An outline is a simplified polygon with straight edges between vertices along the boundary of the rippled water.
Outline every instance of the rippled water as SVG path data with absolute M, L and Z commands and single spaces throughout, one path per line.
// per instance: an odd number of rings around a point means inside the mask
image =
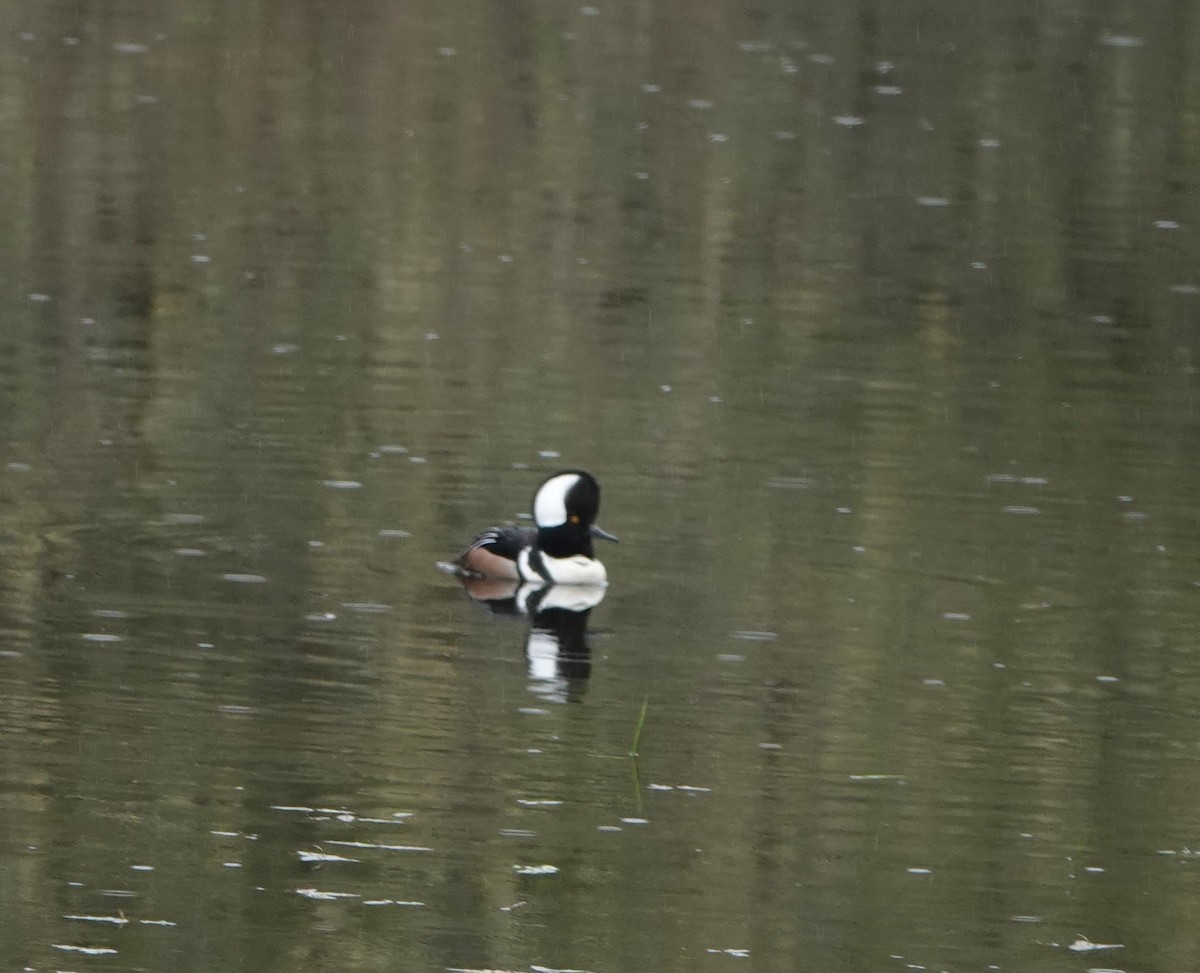
M 1193 970 L 1200 830 L 1197 337 L 1196 14 L 1122 5 L 1100 12 L 1054 3 L 1020 14 L 979 3 L 871 10 L 828 4 L 257 6 L 131 3 L 89 12 L 51 2 L 0 14 L 0 195 L 13 227 L 0 243 L 0 950 L 5 968 L 40 970 L 1058 970 Z M 566 596 L 467 589 L 434 568 L 484 524 L 520 518 L 545 474 L 578 465 L 601 479 L 609 589 Z

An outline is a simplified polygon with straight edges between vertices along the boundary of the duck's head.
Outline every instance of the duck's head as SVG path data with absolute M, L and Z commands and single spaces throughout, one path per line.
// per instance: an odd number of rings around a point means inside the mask
M 594 522 L 598 513 L 600 494 L 599 484 L 589 473 L 579 470 L 569 470 L 557 473 L 541 484 L 534 496 L 533 513 L 538 530 L 538 546 L 547 556 L 559 558 L 582 554 L 587 557 L 593 557 L 592 537 L 618 542 L 618 538 L 597 526 Z

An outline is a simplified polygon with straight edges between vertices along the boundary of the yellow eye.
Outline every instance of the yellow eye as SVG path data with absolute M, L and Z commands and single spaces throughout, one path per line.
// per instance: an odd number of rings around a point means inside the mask
M 580 524 L 580 517 L 577 515 L 572 515 L 568 518 L 572 524 Z

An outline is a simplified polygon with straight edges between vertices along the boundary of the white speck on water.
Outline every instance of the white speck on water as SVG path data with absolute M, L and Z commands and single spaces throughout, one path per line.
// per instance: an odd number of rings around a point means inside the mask
M 323 891 L 313 888 L 295 889 L 296 894 L 315 900 L 322 901 L 331 901 L 341 899 L 356 899 L 361 898 L 357 893 L 350 893 Z
M 378 536 L 382 538 L 407 538 L 412 536 L 411 533 L 402 529 L 386 528 L 378 530 Z
M 600 9 L 594 6 L 585 6 L 580 8 L 580 12 L 583 16 L 594 17 L 599 16 L 601 12 Z
M 409 461 L 414 464 L 425 464 L 429 461 L 424 457 L 418 456 L 410 456 Z
M 852 508 L 848 507 L 836 507 L 835 512 L 842 515 L 847 515 L 852 513 Z
M 155 866 L 136 864 L 130 866 L 130 869 L 134 871 L 145 872 L 151 872 L 155 870 Z
M 434 341 L 439 340 L 440 336 L 437 332 L 426 332 L 424 335 L 424 339 L 428 341 Z
M 836 59 L 834 56 L 822 53 L 813 53 L 808 56 L 810 62 L 818 64 L 827 65 L 835 63 Z
M 864 546 L 856 545 L 851 548 L 856 553 L 865 553 L 867 549 Z
M 905 780 L 901 775 L 887 774 L 852 774 L 847 778 L 852 781 L 861 782 L 888 781 L 893 781 L 904 784 Z
M 724 401 L 722 397 L 717 395 L 710 395 L 708 398 L 708 402 L 711 404 L 720 404 Z
M 723 133 L 710 133 L 708 136 L 708 141 L 716 143 L 723 143 L 728 141 L 729 139 L 728 135 Z
M 293 343 L 277 343 L 272 348 L 272 353 L 280 356 L 294 354 L 300 350 L 300 346 Z
M 661 86 L 654 83 L 644 83 L 640 86 L 642 91 L 649 94 L 658 93 L 661 91 Z
M 688 100 L 687 105 L 690 108 L 697 110 L 708 110 L 714 108 L 714 101 L 706 99 L 695 98 Z
M 52 297 L 48 294 L 37 292 L 28 294 L 27 298 L 29 302 L 36 303 L 43 303 L 51 301 Z
M 971 616 L 967 613 L 951 612 L 947 612 L 942 615 L 943 619 L 953 621 L 963 621 L 970 620 Z
M 1117 497 L 1117 501 L 1124 503 L 1128 503 L 1132 502 L 1133 498 L 1127 495 L 1121 495 Z
M 983 138 L 978 141 L 978 145 L 983 148 L 990 149 L 994 149 L 1000 147 L 1002 141 L 992 138 Z
M 327 853 L 304 851 L 298 851 L 297 853 L 301 862 L 310 863 L 314 862 L 329 863 L 359 863 L 360 859 L 346 857 Z
M 1200 293 L 1200 285 L 1190 284 L 1175 284 L 1168 287 L 1171 293 L 1192 295 Z
M 517 713 L 523 715 L 546 715 L 550 712 L 548 709 L 536 707 L 521 707 L 517 709 Z
M 950 201 L 948 198 L 935 196 L 922 196 L 916 198 L 916 202 L 919 206 L 933 208 L 946 207 L 950 205 Z
M 432 848 L 425 846 L 402 845 L 364 842 L 345 840 L 327 840 L 326 844 L 355 848 L 413 853 L 431 853 Z M 369 820 L 364 818 L 358 820 Z
M 666 393 L 670 393 L 672 390 L 672 386 L 665 384 L 659 387 L 661 392 Z
M 596 827 L 598 831 L 608 833 L 616 833 L 623 832 L 624 829 L 618 826 L 612 825 L 601 825 Z
M 232 869 L 239 869 L 243 867 L 243 863 L 230 861 L 222 863 L 222 867 Z
M 506 828 L 501 829 L 497 832 L 501 837 L 522 838 L 531 838 L 536 836 L 536 832 L 528 829 L 522 829 Z
M 840 115 L 833 118 L 834 123 L 845 128 L 851 128 L 858 127 L 864 124 L 864 119 L 858 116 L 848 115 Z
M 903 88 L 895 85 L 877 85 L 872 89 L 876 94 L 884 96 L 895 96 L 903 93 Z
M 223 579 L 232 583 L 245 584 L 261 584 L 267 581 L 266 577 L 258 574 L 246 573 L 226 573 L 222 575 Z
M 381 603 L 359 602 L 350 602 L 341 604 L 348 611 L 360 614 L 381 614 L 393 611 L 393 606 Z
M 923 685 L 934 688 L 941 688 L 946 686 L 944 680 L 936 678 L 927 678 L 922 680 Z
M 623 824 L 636 825 L 645 825 L 649 823 L 649 819 L 638 817 L 624 817 L 619 819 Z
M 539 865 L 514 865 L 513 870 L 516 874 L 524 876 L 540 876 L 553 875 L 559 873 L 559 868 L 555 866 L 547 864 Z
M 119 926 L 125 925 L 129 923 L 129 919 L 119 916 L 104 916 L 73 914 L 68 915 L 64 915 L 63 919 L 67 920 L 106 923 Z
M 909 867 L 905 869 L 907 873 L 915 875 L 932 875 L 932 870 L 925 867 Z
M 120 53 L 128 55 L 135 55 L 147 53 L 149 49 L 148 45 L 137 43 L 122 42 L 113 45 L 114 50 Z
M 748 958 L 751 950 L 743 948 L 706 948 L 706 953 L 711 954 L 723 954 L 738 958 Z
M 457 52 L 455 48 L 451 47 L 437 47 L 437 53 L 441 56 L 447 58 L 455 56 Z
M 231 715 L 246 716 L 251 715 L 256 711 L 253 707 L 245 705 L 233 704 L 226 704 L 218 707 L 219 711 L 226 714 Z
M 324 548 L 326 546 L 324 542 L 314 539 L 310 539 L 307 543 L 308 548 L 316 550 Z
M 711 788 L 693 785 L 675 785 L 677 791 L 691 793 L 711 793 Z
M 1129 511 L 1122 514 L 1122 519 L 1132 522 L 1138 522 L 1146 520 L 1149 516 L 1145 513 L 1140 511 Z
M 654 783 L 650 783 L 647 787 L 648 790 L 655 791 L 673 791 L 674 787 L 670 785 L 663 785 Z
M 816 480 L 806 477 L 773 477 L 764 484 L 768 489 L 782 489 L 799 490 L 808 489 L 816 485 Z
M 982 261 L 973 261 L 968 265 L 973 269 L 980 270 L 987 269 L 987 264 Z M 994 388 L 998 388 L 1000 383 L 991 382 L 988 387 Z
M 1103 34 L 1100 39 L 1100 43 L 1108 46 L 1120 48 L 1135 48 L 1143 46 L 1145 42 L 1143 38 L 1133 35 L 1125 35 Z
M 410 451 L 405 447 L 400 445 L 384 444 L 377 447 L 378 452 L 382 454 L 406 454 Z
M 1067 949 L 1074 952 L 1085 952 L 1105 950 L 1114 950 L 1124 948 L 1122 944 L 1113 944 L 1095 943 L 1080 935 L 1074 942 L 1067 946 Z M 1100 971 L 1093 970 L 1088 973 L 1100 973 Z
M 113 609 L 96 609 L 89 613 L 95 617 L 111 619 L 125 619 L 130 617 L 129 613 L 121 610 Z
M 342 490 L 353 490 L 360 489 L 363 485 L 360 481 L 348 480 L 338 480 L 324 480 L 322 484 L 328 488 Z
M 499 262 L 504 263 L 512 263 L 514 259 L 511 255 L 507 254 L 502 254 L 497 257 Z
M 207 264 L 212 262 L 211 256 L 200 254 L 191 255 L 191 261 L 195 264 Z
M 540 450 L 538 456 L 546 459 L 559 458 L 561 454 L 557 451 L 553 450 Z
M 776 639 L 778 634 L 772 631 L 740 630 L 732 633 L 732 637 L 736 639 L 751 641 L 770 641 Z
M 1172 230 L 1179 229 L 1180 225 L 1177 221 L 1171 220 L 1158 220 L 1153 223 L 1156 228 L 1166 230 Z
M 204 523 L 206 518 L 201 514 L 176 512 L 166 513 L 163 519 L 167 523 L 173 525 L 198 525 Z
M 1018 505 L 1010 505 L 1002 508 L 1002 512 L 1009 514 L 1032 516 L 1040 514 L 1040 509 L 1032 506 Z
M 53 948 L 63 951 L 95 956 L 104 955 L 116 955 L 118 951 L 114 948 L 106 947 L 91 947 L 63 944 L 51 944 Z
M 1105 868 L 1097 866 L 1088 866 L 1084 868 L 1087 873 L 1096 874 L 1104 873 L 1106 870 Z
M 1102 683 L 1115 683 L 1119 681 L 1119 678 L 1111 675 L 1096 675 L 1096 681 Z
M 563 804 L 563 800 L 551 799 L 517 799 L 517 803 L 525 807 L 557 807 Z
M 214 643 L 210 642 L 197 642 L 196 644 L 197 648 L 209 650 L 214 648 Z
M 98 633 L 84 633 L 80 636 L 83 640 L 96 643 L 113 643 L 123 641 L 122 636 L 112 634 Z
M 1028 915 L 1014 915 L 1010 917 L 1010 921 L 1021 923 L 1039 923 L 1043 920 L 1040 916 Z
M 781 744 L 770 742 L 762 742 L 758 744 L 758 748 L 765 751 L 779 751 L 783 749 Z

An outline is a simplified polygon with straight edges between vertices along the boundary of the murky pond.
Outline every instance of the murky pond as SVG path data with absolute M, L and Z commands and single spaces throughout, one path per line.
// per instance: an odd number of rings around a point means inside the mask
M 47 0 L 0 14 L 0 460 L 0 966 L 40 971 L 504 970 L 1194 971 L 1200 961 L 1200 376 L 1200 8 L 1139 5 L 783 2 L 221 4 L 172 0 L 83 6 Z M 469 590 L 435 568 L 482 526 L 527 517 L 536 484 L 562 468 L 590 469 L 602 483 L 608 588 L 573 592 Z

